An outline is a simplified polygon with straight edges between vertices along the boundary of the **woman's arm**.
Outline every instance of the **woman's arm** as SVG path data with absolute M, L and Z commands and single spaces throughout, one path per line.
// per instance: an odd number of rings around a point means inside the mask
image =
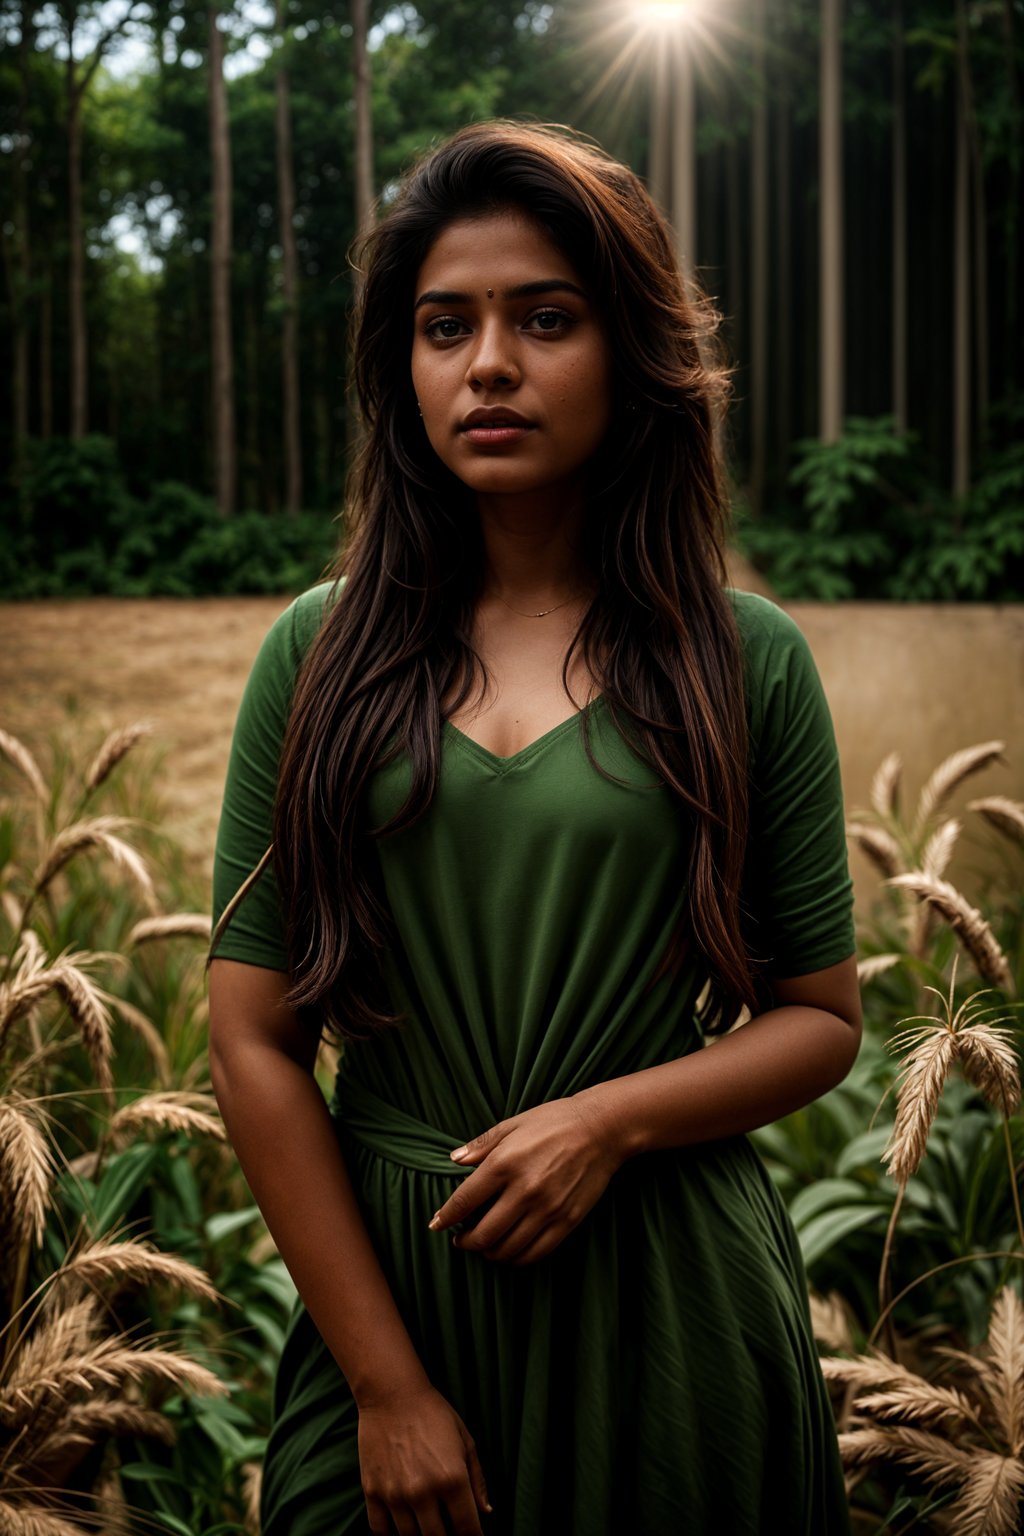
M 455 1411 L 433 1388 L 404 1325 L 366 1228 L 327 1104 L 313 1073 L 318 1042 L 284 1001 L 287 979 L 282 972 L 228 960 L 213 960 L 210 969 L 210 1077 L 230 1139 L 253 1194 L 306 1307 L 354 1394 L 360 1413 L 360 1464 L 371 1529 L 384 1535 L 396 1510 L 409 1530 L 443 1536 L 438 1500 L 445 1500 L 457 1532 L 480 1536 L 479 1509 L 487 1507 L 483 1476 L 472 1440 Z
M 621 1161 L 643 1151 L 674 1147 L 743 1133 L 775 1121 L 820 1097 L 844 1079 L 857 1058 L 862 1032 L 861 1006 L 855 957 L 809 975 L 772 981 L 774 1007 L 702 1049 L 675 1060 L 588 1087 L 572 1097 L 574 1103 L 590 1117 L 596 1133 Z
M 430 1225 L 438 1233 L 466 1220 L 477 1207 L 499 1195 L 475 1226 L 453 1240 L 457 1247 L 516 1264 L 535 1262 L 556 1248 L 598 1200 L 618 1167 L 636 1154 L 741 1134 L 773 1121 L 821 1096 L 845 1077 L 858 1054 L 862 1025 L 854 956 L 809 975 L 772 982 L 776 1006 L 707 1047 L 671 1061 L 592 1085 L 566 1098 L 543 1103 L 497 1123 L 451 1154 L 458 1164 L 473 1170 L 443 1205 Z

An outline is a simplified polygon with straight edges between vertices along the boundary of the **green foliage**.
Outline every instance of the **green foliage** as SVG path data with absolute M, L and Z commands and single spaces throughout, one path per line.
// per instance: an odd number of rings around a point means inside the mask
M 285 592 L 314 584 L 333 556 L 338 538 L 334 520 L 325 514 L 305 513 L 293 519 L 283 514 L 242 513 L 231 519 L 219 518 L 210 499 L 172 480 L 156 484 L 144 501 L 128 493 L 112 440 L 94 435 L 77 443 L 61 439 L 32 444 L 29 485 L 36 516 L 0 546 L 0 599 L 108 594 L 129 597 Z
M 930 485 L 914 434 L 900 434 L 890 416 L 873 419 L 849 418 L 843 437 L 829 444 L 807 438 L 796 444 L 796 461 L 787 482 L 801 499 L 769 509 L 757 520 L 740 504 L 737 521 L 738 546 L 767 577 L 780 598 L 830 601 L 850 598 L 907 601 L 1020 601 L 1024 596 L 1024 443 L 1015 440 L 982 460 L 969 497 L 961 505 Z

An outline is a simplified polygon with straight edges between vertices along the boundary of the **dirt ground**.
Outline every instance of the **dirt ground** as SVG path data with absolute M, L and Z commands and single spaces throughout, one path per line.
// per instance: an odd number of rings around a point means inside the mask
M 167 753 L 160 789 L 171 810 L 167 831 L 178 838 L 204 869 L 209 870 L 231 735 L 242 689 L 263 635 L 290 600 L 289 596 L 203 599 L 89 599 L 0 604 L 0 726 L 44 753 L 51 730 L 66 724 L 73 710 L 87 739 L 141 719 L 151 723 L 154 743 Z

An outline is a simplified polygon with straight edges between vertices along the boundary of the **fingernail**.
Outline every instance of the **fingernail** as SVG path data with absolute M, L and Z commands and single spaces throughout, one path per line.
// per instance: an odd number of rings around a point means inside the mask
M 466 1155 L 468 1151 L 468 1146 L 463 1146 L 454 1150 L 450 1153 L 450 1157 L 454 1159 L 460 1158 Z
M 489 1513 L 493 1512 L 493 1507 L 489 1502 L 485 1502 L 485 1511 Z
M 434 1213 L 434 1215 L 428 1224 L 428 1228 L 436 1230 L 440 1224 L 439 1219 L 440 1213 L 439 1211 Z

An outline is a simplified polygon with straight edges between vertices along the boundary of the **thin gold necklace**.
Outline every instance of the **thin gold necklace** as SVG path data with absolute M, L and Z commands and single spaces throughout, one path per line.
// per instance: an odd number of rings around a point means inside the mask
M 561 603 L 548 609 L 537 612 L 530 612 L 519 610 L 514 608 L 503 598 L 499 594 L 495 594 L 502 603 L 513 612 L 521 616 L 539 618 L 547 615 L 567 605 L 575 600 L 578 594 L 572 596 Z

